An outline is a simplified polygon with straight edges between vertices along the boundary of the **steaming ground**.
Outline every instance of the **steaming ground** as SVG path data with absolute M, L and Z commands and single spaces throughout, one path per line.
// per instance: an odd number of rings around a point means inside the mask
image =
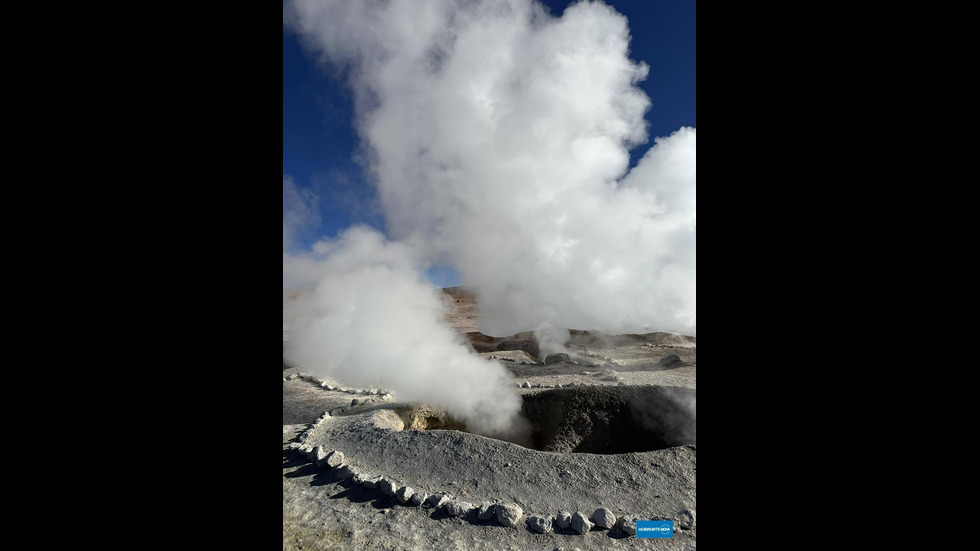
M 555 514 L 560 510 L 589 512 L 603 505 L 618 514 L 631 513 L 643 516 L 670 516 L 683 509 L 696 509 L 696 446 L 680 446 L 654 451 L 613 455 L 546 453 L 467 433 L 437 430 L 395 430 L 398 395 L 391 403 L 374 404 L 326 419 L 310 437 L 312 443 L 343 451 L 351 465 L 430 493 L 447 492 L 476 504 L 489 498 L 515 502 L 528 514 Z M 443 511 L 398 505 L 394 500 L 318 470 L 289 450 L 289 443 L 323 412 L 339 406 L 350 406 L 353 395 L 325 389 L 299 377 L 283 383 L 283 549 L 366 549 L 585 550 L 650 548 L 648 542 L 597 529 L 584 535 L 531 533 L 524 525 L 508 529 L 493 523 L 448 518 Z M 696 340 L 664 334 L 609 336 L 573 331 L 568 353 L 578 364 L 562 361 L 545 366 L 498 360 L 514 381 L 514 393 L 535 394 L 549 391 L 534 387 L 573 383 L 612 387 L 650 385 L 696 389 Z M 532 331 L 501 340 L 472 334 L 480 329 L 474 297 L 460 289 L 447 289 L 442 296 L 446 321 L 460 334 L 470 333 L 470 340 L 517 348 L 510 351 L 483 352 L 482 356 L 521 358 L 525 353 L 521 336 L 533 337 Z M 696 527 L 656 544 L 669 549 L 694 549 L 696 544 Z M 284 291 L 284 340 L 288 335 L 293 299 L 302 293 Z M 615 368 L 619 380 L 603 380 L 602 372 Z M 666 366 L 660 362 L 673 353 L 678 358 Z M 291 367 L 283 370 L 284 377 L 303 368 Z M 532 388 L 516 388 L 526 380 Z

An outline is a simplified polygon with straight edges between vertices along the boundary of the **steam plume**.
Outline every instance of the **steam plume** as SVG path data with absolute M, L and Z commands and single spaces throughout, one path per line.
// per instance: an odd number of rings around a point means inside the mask
M 372 350 L 357 331 L 385 331 L 391 349 L 406 351 L 419 341 L 435 347 L 425 358 L 466 366 L 472 361 L 463 351 L 413 329 L 409 338 L 388 321 L 439 332 L 439 314 L 416 279 L 415 269 L 438 263 L 453 264 L 463 285 L 477 292 L 483 333 L 501 336 L 543 327 L 598 329 L 616 333 L 662 331 L 696 335 L 696 128 L 684 128 L 660 139 L 629 173 L 629 149 L 648 140 L 645 114 L 651 102 L 637 85 L 649 74 L 647 64 L 630 60 L 628 20 L 603 2 L 573 4 L 559 17 L 553 17 L 533 0 L 330 1 L 296 0 L 284 6 L 284 19 L 328 70 L 346 75 L 355 97 L 356 126 L 394 243 L 379 244 L 359 230 L 327 245 L 338 268 L 322 269 L 314 258 L 284 255 L 284 282 L 327 276 L 316 289 L 320 313 L 293 340 L 311 362 L 328 348 L 303 341 L 319 339 L 347 351 L 344 358 L 375 362 L 384 374 L 401 377 L 395 356 Z M 342 308 L 350 317 L 317 324 L 332 308 Z M 340 301 L 345 285 L 355 285 L 358 300 Z M 379 302 L 389 305 L 404 302 L 392 319 Z M 432 362 L 420 358 L 410 369 L 431 369 Z M 346 339 L 325 336 L 321 331 L 340 331 Z M 357 286 L 362 281 L 372 281 L 371 292 Z M 339 369 L 345 362 L 328 362 L 327 369 Z M 359 254 L 362 245 L 373 254 Z

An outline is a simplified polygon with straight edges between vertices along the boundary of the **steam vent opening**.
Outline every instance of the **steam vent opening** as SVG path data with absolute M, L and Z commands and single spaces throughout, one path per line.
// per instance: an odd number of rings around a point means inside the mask
M 523 413 L 531 425 L 530 441 L 525 440 L 515 443 L 541 451 L 564 453 L 616 454 L 650 451 L 683 445 L 696 444 L 696 390 L 688 388 L 651 386 L 629 387 L 598 386 L 550 390 L 523 396 Z M 421 409 L 404 416 L 405 428 L 429 430 L 466 430 L 464 425 L 444 415 Z
M 586 388 L 558 389 L 524 396 L 523 411 L 532 426 L 532 448 L 543 451 L 570 453 L 615 454 L 649 451 L 688 444 L 696 444 L 696 390 L 682 387 L 584 387 Z

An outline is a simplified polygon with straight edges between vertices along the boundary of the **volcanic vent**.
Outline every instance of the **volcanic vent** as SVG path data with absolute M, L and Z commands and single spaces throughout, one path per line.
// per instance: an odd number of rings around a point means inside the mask
M 541 451 L 565 453 L 617 454 L 649 451 L 696 443 L 696 389 L 681 387 L 647 386 L 593 386 L 587 387 L 554 389 L 542 392 L 524 395 L 522 410 L 531 427 L 530 440 L 523 439 L 515 443 Z M 467 431 L 465 425 L 444 414 L 422 405 L 401 413 L 406 429 Z

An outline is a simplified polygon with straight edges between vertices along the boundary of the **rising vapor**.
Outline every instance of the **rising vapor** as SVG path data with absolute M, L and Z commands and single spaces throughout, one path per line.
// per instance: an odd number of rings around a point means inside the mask
M 409 303 L 393 320 L 437 332 L 440 311 L 413 303 L 417 289 L 405 282 L 430 264 L 452 264 L 462 285 L 478 294 L 481 331 L 499 336 L 535 329 L 542 335 L 554 335 L 552 328 L 597 329 L 616 333 L 662 331 L 696 335 L 696 128 L 682 128 L 660 139 L 629 173 L 629 149 L 648 140 L 645 114 L 651 103 L 637 84 L 647 77 L 648 66 L 630 59 L 628 19 L 601 2 L 571 4 L 561 17 L 553 17 L 533 0 L 346 1 L 297 0 L 284 5 L 284 23 L 298 33 L 326 70 L 345 75 L 354 93 L 357 130 L 368 160 L 369 177 L 376 185 L 390 236 L 396 241 L 379 248 L 403 250 L 404 261 L 380 270 L 370 254 L 358 254 L 357 247 L 377 244 L 362 236 L 341 238 L 344 259 L 352 265 L 325 271 L 312 256 L 284 255 L 284 281 L 317 280 L 318 313 L 330 317 L 333 308 L 346 308 L 366 333 L 376 326 L 397 342 L 399 331 L 387 323 L 385 305 Z M 323 297 L 368 275 L 393 278 L 371 292 L 388 297 L 375 302 L 340 302 Z M 301 349 L 305 338 L 318 339 L 335 347 L 354 346 L 323 333 L 349 327 L 317 322 L 315 315 L 293 341 Z M 358 358 L 396 367 L 395 356 Z M 421 331 L 395 349 L 430 340 Z M 447 359 L 449 354 L 436 344 L 440 361 L 469 361 Z M 363 336 L 348 331 L 340 333 L 356 342 Z M 336 277 L 337 270 L 359 276 Z

